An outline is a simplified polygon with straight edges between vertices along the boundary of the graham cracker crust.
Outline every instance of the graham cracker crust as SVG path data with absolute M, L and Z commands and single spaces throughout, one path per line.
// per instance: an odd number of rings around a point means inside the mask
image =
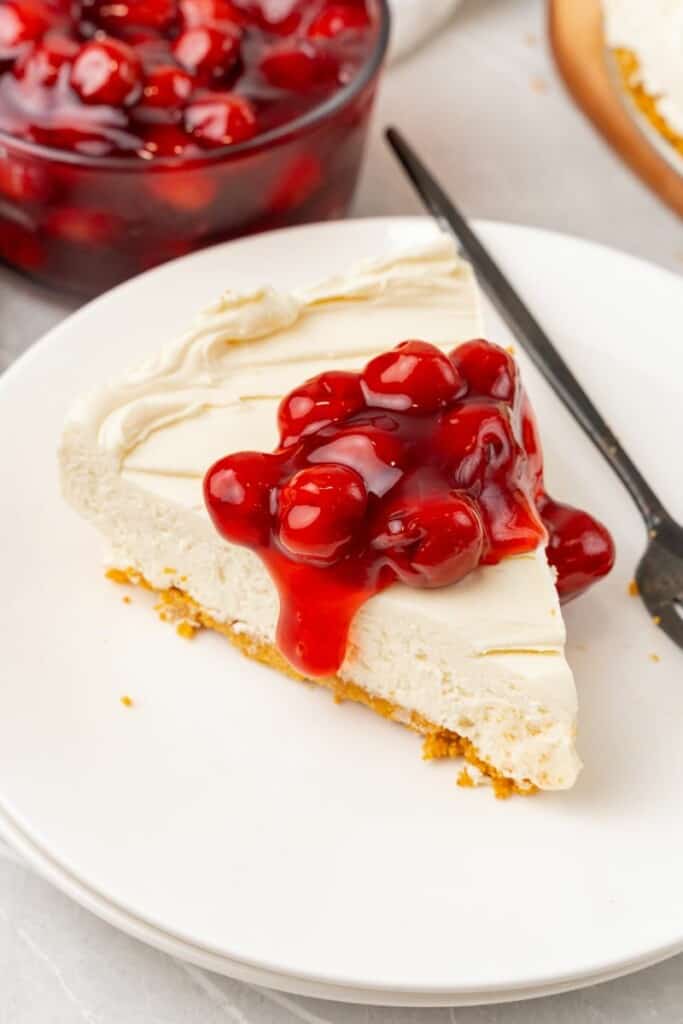
M 652 125 L 659 134 L 663 137 L 683 156 L 683 137 L 676 133 L 659 111 L 657 105 L 657 97 L 652 95 L 645 90 L 640 79 L 640 66 L 637 56 L 631 50 L 620 48 L 613 50 L 623 87 L 630 96 L 636 106 Z
M 115 583 L 137 585 L 157 594 L 160 600 L 155 609 L 163 621 L 175 623 L 178 635 L 189 640 L 201 629 L 209 629 L 224 635 L 246 656 L 300 682 L 320 685 L 331 691 L 337 704 L 348 700 L 364 705 L 377 714 L 404 726 L 423 736 L 422 757 L 426 760 L 462 758 L 490 779 L 495 797 L 505 799 L 514 794 L 530 795 L 538 791 L 531 782 L 518 782 L 504 776 L 496 769 L 481 759 L 470 740 L 434 724 L 419 714 L 372 694 L 356 684 L 342 679 L 336 676 L 312 680 L 298 674 L 273 644 L 263 641 L 235 628 L 234 624 L 217 622 L 188 594 L 178 587 L 155 588 L 136 570 L 130 567 L 124 570 L 112 568 L 106 572 L 106 577 Z M 457 779 L 457 785 L 468 789 L 476 784 L 464 766 Z M 175 570 L 168 570 L 170 576 Z

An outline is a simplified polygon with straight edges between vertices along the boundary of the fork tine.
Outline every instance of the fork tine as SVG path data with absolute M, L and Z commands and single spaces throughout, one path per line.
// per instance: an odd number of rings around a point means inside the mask
M 658 615 L 660 628 L 683 650 L 683 620 L 672 604 L 666 604 L 660 608 Z

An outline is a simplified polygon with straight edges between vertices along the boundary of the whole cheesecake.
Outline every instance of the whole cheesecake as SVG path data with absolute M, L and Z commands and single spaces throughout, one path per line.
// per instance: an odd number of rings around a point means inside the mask
M 574 680 L 564 654 L 565 633 L 558 595 L 570 596 L 610 569 L 613 553 L 608 533 L 587 515 L 553 503 L 542 491 L 542 461 L 535 423 L 512 358 L 481 340 L 480 296 L 471 270 L 445 242 L 357 267 L 341 277 L 289 294 L 270 288 L 227 294 L 200 315 L 194 328 L 155 357 L 73 406 L 59 452 L 65 498 L 108 540 L 107 566 L 112 580 L 145 584 L 161 594 L 160 611 L 186 636 L 203 626 L 225 633 L 246 654 L 299 678 L 311 679 L 425 735 L 425 756 L 465 756 L 461 784 L 491 779 L 498 794 L 572 787 L 581 765 L 575 746 L 577 702 Z M 477 417 L 477 451 L 459 440 L 472 417 Z M 504 445 L 513 456 L 500 469 Z

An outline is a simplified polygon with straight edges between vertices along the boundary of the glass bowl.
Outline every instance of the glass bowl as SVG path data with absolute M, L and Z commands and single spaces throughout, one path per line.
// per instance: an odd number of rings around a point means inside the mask
M 257 231 L 344 216 L 351 200 L 359 174 L 372 106 L 388 42 L 390 17 L 386 0 L 374 0 L 374 41 L 365 61 L 352 80 L 303 115 L 247 141 L 191 157 L 162 157 L 147 161 L 132 157 L 92 157 L 38 145 L 0 132 L 0 257 L 13 267 L 53 287 L 92 296 L 144 270 L 198 248 Z

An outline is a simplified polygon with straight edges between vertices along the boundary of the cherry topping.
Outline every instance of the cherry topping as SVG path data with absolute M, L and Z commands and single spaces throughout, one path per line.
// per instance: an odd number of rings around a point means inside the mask
M 415 587 L 441 587 L 455 583 L 477 567 L 535 549 L 549 541 L 548 558 L 558 571 L 558 590 L 565 600 L 608 571 L 615 553 L 607 530 L 586 514 L 552 502 L 543 491 L 540 447 L 531 409 L 507 353 L 479 339 L 456 350 L 453 361 L 427 342 L 408 341 L 370 361 L 361 373 L 327 372 L 305 383 L 283 399 L 277 415 L 282 444 L 272 455 L 244 452 L 223 459 L 206 473 L 204 494 L 212 519 L 225 539 L 255 549 L 276 582 L 281 602 L 276 641 L 292 665 L 309 676 L 337 673 L 345 657 L 348 632 L 354 615 L 367 599 L 398 580 Z
M 520 450 L 514 438 L 512 424 L 508 411 L 496 404 L 478 401 L 456 406 L 445 413 L 437 427 L 435 445 L 445 456 L 455 486 L 470 489 L 476 488 L 480 490 L 491 469 L 498 471 L 508 469 Z
M 52 86 L 56 83 L 61 67 L 72 62 L 78 51 L 78 46 L 72 39 L 56 34 L 52 34 L 45 37 L 42 42 L 30 50 L 15 63 L 13 71 L 15 75 L 22 83 L 25 89 L 43 88 Z
M 119 40 L 110 37 L 84 44 L 75 60 L 71 74 L 71 84 L 83 102 L 90 104 L 99 104 L 117 107 L 130 103 L 140 93 L 141 67 L 138 57 L 132 48 Z
M 396 411 L 425 413 L 432 412 L 449 403 L 464 392 L 463 381 L 451 362 L 437 347 L 421 341 L 405 341 L 391 351 L 378 356 L 369 363 L 363 372 L 361 384 L 367 404 Z
M 305 0 L 236 0 L 244 14 L 251 22 L 267 32 L 282 36 L 292 35 L 300 26 L 305 5 Z
M 332 55 L 317 47 L 313 41 L 304 39 L 277 43 L 270 47 L 264 54 L 260 63 L 261 72 L 270 84 L 278 88 L 296 92 L 305 92 L 334 81 L 338 73 L 338 64 Z
M 53 210 L 46 219 L 45 225 L 48 233 L 65 241 L 89 246 L 110 242 L 115 238 L 118 231 L 118 223 L 115 217 L 108 212 L 74 207 L 62 206 Z
M 236 145 L 300 117 L 348 81 L 369 53 L 373 20 L 362 0 L 331 4 L 326 0 L 0 0 L 0 131 L 48 146 L 91 156 L 134 155 L 146 160 L 158 156 L 191 155 L 195 149 Z M 327 154 L 302 139 L 277 175 L 263 173 L 255 187 L 262 195 L 261 201 L 248 203 L 263 219 L 258 223 L 292 221 L 313 197 L 320 200 L 307 216 L 329 216 L 331 210 L 344 205 L 344 196 L 325 188 L 324 171 Z M 191 145 L 177 133 L 148 131 L 149 126 L 175 127 L 196 141 Z M 361 35 L 350 43 L 344 37 L 344 25 L 356 25 Z M 226 185 L 234 176 L 217 174 L 214 186 Z
M 315 435 L 317 446 L 307 457 L 310 462 L 334 462 L 354 469 L 363 478 L 367 492 L 382 499 L 402 477 L 405 449 L 401 439 L 398 435 L 398 424 L 393 420 L 376 416 L 369 419 L 352 420 L 327 428 L 323 428 Z
M 189 98 L 193 89 L 193 83 L 189 74 L 176 66 L 170 65 L 161 65 L 153 69 L 147 76 L 143 92 L 143 102 L 145 107 L 163 109 L 172 111 L 181 108 Z
M 290 555 L 305 558 L 316 564 L 330 565 L 337 561 L 353 540 L 354 533 L 365 514 L 368 496 L 362 479 L 354 470 L 344 465 L 323 463 L 299 470 L 280 491 L 278 499 L 279 529 L 279 541 Z
M 207 84 L 224 80 L 233 69 L 239 59 L 241 34 L 238 28 L 226 25 L 221 28 L 209 26 L 200 26 L 185 30 L 178 38 L 173 47 L 174 55 L 187 71 L 199 80 Z
M 151 156 L 168 157 L 199 154 L 199 150 L 193 138 L 176 125 L 154 125 L 147 129 L 144 148 Z
M 453 492 L 431 497 L 422 504 L 414 500 L 407 505 L 391 512 L 381 530 L 373 538 L 373 548 L 387 554 L 389 563 L 401 581 L 416 587 L 433 588 L 455 583 L 479 565 L 485 546 L 484 528 L 474 502 L 465 494 Z
M 54 185 L 48 172 L 39 164 L 20 162 L 7 155 L 0 163 L 0 193 L 15 201 L 26 202 L 44 202 L 53 195 Z
M 277 464 L 272 456 L 256 452 L 241 452 L 224 458 L 215 464 L 205 477 L 204 492 L 208 509 L 218 530 L 239 543 L 250 545 L 264 544 L 267 540 L 270 524 L 270 498 L 271 488 L 277 481 Z
M 362 31 L 369 26 L 369 17 L 365 8 L 346 4 L 332 4 L 313 19 L 307 30 L 308 37 L 334 38 L 342 33 L 352 31 Z
M 210 147 L 227 145 L 245 141 L 254 136 L 256 129 L 256 119 L 253 109 L 247 100 L 235 94 L 213 92 L 189 105 L 185 114 L 185 128 L 204 145 Z
M 268 205 L 274 212 L 279 213 L 287 212 L 305 202 L 319 187 L 323 179 L 323 167 L 319 158 L 311 153 L 304 153 L 284 168 L 274 189 L 268 198 Z
M 177 7 L 176 0 L 96 0 L 89 13 L 109 32 L 114 32 L 130 25 L 159 29 L 163 29 L 172 25 L 177 15 Z
M 345 418 L 362 407 L 364 401 L 357 373 L 341 371 L 330 371 L 314 378 L 293 391 L 281 401 L 278 412 L 278 425 L 282 447 L 288 447 L 303 436 L 314 432 L 331 423 Z
M 188 28 L 209 25 L 220 25 L 224 23 L 235 25 L 241 25 L 243 21 L 242 15 L 230 0 L 180 0 L 180 11 L 184 26 Z
M 554 501 L 545 494 L 539 498 L 538 507 L 549 534 L 547 552 L 548 560 L 557 572 L 557 585 L 560 596 L 563 600 L 568 600 L 583 593 L 597 579 L 607 574 L 613 566 L 615 558 L 614 542 L 606 527 L 585 512 Z
M 451 354 L 451 360 L 467 383 L 470 394 L 510 402 L 514 399 L 518 376 L 516 366 L 512 357 L 507 351 L 482 339 L 476 339 L 459 346 Z
M 0 5 L 0 59 L 6 59 L 15 56 L 22 45 L 36 40 L 45 32 L 49 25 L 49 20 L 43 6 L 33 0 L 5 0 Z

